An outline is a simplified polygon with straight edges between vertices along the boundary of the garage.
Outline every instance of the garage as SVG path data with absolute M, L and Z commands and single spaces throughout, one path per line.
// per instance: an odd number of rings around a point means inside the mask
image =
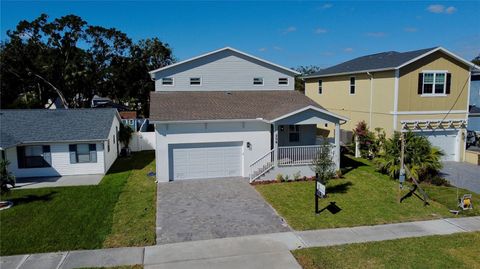
M 242 142 L 226 142 L 224 143 L 201 143 L 177 144 L 169 145 L 170 175 L 170 180 L 180 180 L 206 178 L 233 177 L 242 176 Z
M 457 160 L 456 156 L 458 151 L 457 148 L 457 135 L 458 131 L 433 131 L 431 132 L 421 132 L 420 134 L 428 139 L 432 145 L 440 149 L 446 154 L 442 157 L 442 161 L 455 161 Z

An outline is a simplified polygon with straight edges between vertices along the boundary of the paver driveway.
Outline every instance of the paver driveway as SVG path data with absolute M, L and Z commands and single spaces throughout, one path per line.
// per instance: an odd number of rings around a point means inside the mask
M 462 162 L 444 162 L 443 167 L 441 171 L 442 176 L 449 180 L 452 185 L 459 187 L 464 188 L 469 190 L 480 194 L 480 166 L 468 163 Z
M 245 178 L 223 178 L 221 179 L 205 179 L 177 181 L 166 183 L 158 183 L 157 194 L 157 244 L 162 244 L 178 242 L 230 237 L 258 234 L 289 231 L 290 229 L 249 183 Z

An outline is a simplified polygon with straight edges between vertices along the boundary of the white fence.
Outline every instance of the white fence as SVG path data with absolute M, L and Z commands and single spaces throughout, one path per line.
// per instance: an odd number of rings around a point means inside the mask
M 317 156 L 319 152 L 325 149 L 325 147 L 320 145 L 312 145 L 310 146 L 301 146 L 279 147 L 278 150 L 279 150 L 278 155 L 278 165 L 281 166 L 310 165 Z
M 132 134 L 132 138 L 129 146 L 130 148 L 133 152 L 140 151 L 149 150 L 153 150 L 156 148 L 155 137 L 155 132 L 136 132 Z

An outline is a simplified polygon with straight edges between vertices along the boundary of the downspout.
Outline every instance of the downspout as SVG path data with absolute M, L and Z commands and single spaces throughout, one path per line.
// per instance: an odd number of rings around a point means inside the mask
M 370 77 L 370 98 L 369 115 L 369 124 L 371 128 L 373 127 L 372 120 L 372 115 L 373 107 L 372 109 L 373 103 L 373 74 L 372 74 L 369 72 L 365 73 Z

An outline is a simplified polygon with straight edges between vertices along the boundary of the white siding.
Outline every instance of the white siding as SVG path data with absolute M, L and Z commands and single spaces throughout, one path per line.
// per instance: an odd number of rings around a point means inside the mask
M 224 91 L 247 90 L 294 90 L 294 80 L 293 76 L 284 70 L 250 58 L 232 51 L 221 51 L 221 52 L 164 70 L 160 71 L 155 74 L 155 91 Z M 174 77 L 174 86 L 164 86 L 161 82 L 161 77 Z M 190 86 L 190 77 L 201 77 L 201 85 Z M 263 86 L 253 85 L 253 77 L 262 77 L 264 82 Z M 288 78 L 288 85 L 278 85 L 278 78 Z
M 108 151 L 107 145 L 107 141 L 104 142 L 105 154 L 105 173 L 109 170 L 111 166 L 114 162 L 118 156 L 119 152 L 117 151 L 121 149 L 120 145 L 119 144 L 117 148 L 117 143 L 119 143 L 118 138 L 117 129 L 119 132 L 120 126 L 120 122 L 117 117 L 115 117 L 112 126 L 111 126 L 108 138 L 110 142 L 110 151 Z M 115 142 L 113 138 L 113 137 L 115 136 Z
M 130 149 L 135 152 L 139 151 L 150 150 L 155 150 L 155 132 L 137 132 L 133 133 L 131 141 L 129 145 Z
M 96 144 L 97 152 L 97 163 L 80 163 L 70 164 L 69 145 L 70 143 L 60 143 L 42 144 L 45 145 L 50 145 L 52 163 L 52 167 L 40 168 L 26 168 L 18 169 L 17 152 L 16 147 L 10 148 L 6 150 L 6 156 L 10 163 L 9 170 L 17 177 L 37 177 L 48 176 L 71 175 L 94 174 L 103 174 L 105 170 L 104 167 L 104 157 L 103 142 L 83 142 L 81 143 Z
M 196 143 L 240 142 L 242 150 L 242 176 L 245 177 L 249 176 L 249 168 L 250 164 L 265 154 L 270 150 L 270 125 L 262 122 L 226 122 L 222 123 L 209 123 L 173 124 L 156 124 L 156 172 L 158 181 L 165 182 L 172 178 L 171 165 L 169 159 L 169 145 L 175 144 Z M 251 142 L 251 149 L 247 149 L 247 142 Z

